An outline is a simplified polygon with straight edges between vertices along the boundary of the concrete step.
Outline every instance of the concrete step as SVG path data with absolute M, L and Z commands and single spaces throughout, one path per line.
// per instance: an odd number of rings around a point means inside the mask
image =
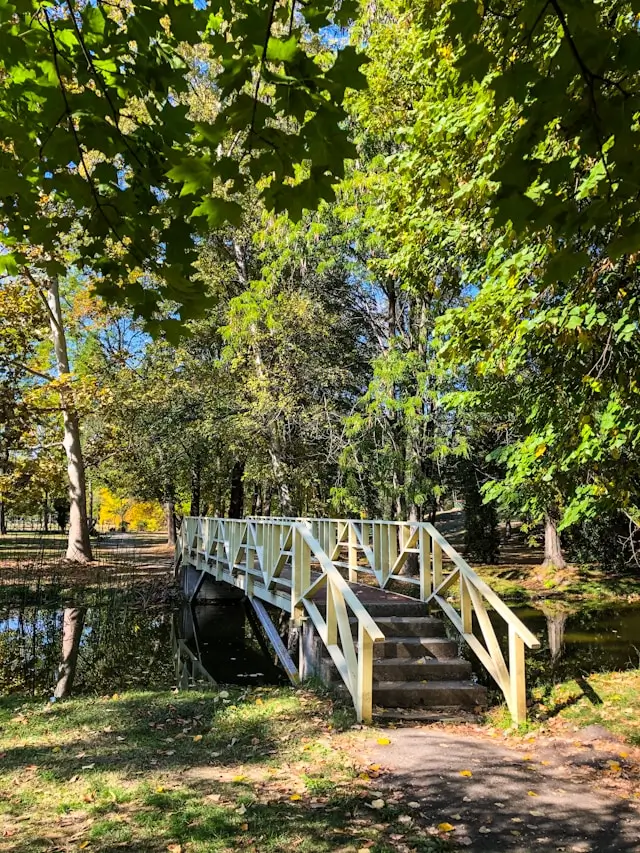
M 428 617 L 430 612 L 427 604 L 421 601 L 404 596 L 380 595 L 373 598 L 357 589 L 353 589 L 356 595 L 362 602 L 368 612 L 376 621 L 380 617 L 400 616 L 411 617 Z M 324 614 L 326 609 L 326 602 L 323 596 L 319 595 L 314 601 L 320 612 Z
M 375 622 L 387 638 L 404 637 L 410 636 L 426 638 L 439 637 L 446 637 L 444 622 L 440 619 L 428 616 L 399 616 L 395 615 L 385 616 L 374 616 Z M 353 618 L 350 622 L 353 634 L 357 632 L 358 624 L 357 619 Z
M 388 658 L 375 661 L 373 671 L 374 682 L 413 682 L 424 681 L 428 682 L 461 681 L 470 679 L 472 670 L 470 662 L 461 659 L 441 660 L 430 658 Z
M 405 637 L 396 637 L 374 644 L 374 659 L 396 658 L 420 658 L 426 656 L 441 660 L 449 660 L 458 657 L 458 645 L 456 641 L 442 637 L 432 637 L 432 638 L 409 636 Z
M 385 682 L 375 682 L 373 686 L 373 701 L 375 705 L 390 708 L 430 708 L 455 707 L 463 709 L 473 709 L 486 704 L 486 689 L 470 681 L 433 681 L 429 682 L 415 681 L 404 682 L 392 681 Z

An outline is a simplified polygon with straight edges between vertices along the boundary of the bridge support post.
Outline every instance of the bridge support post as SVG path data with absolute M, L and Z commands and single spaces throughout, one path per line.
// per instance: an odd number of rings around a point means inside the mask
M 517 726 L 526 721 L 526 684 L 524 643 L 522 639 L 516 632 L 514 626 L 509 624 L 509 676 L 510 686 L 509 708 L 513 721 Z
M 372 718 L 373 704 L 373 640 L 363 625 L 359 622 L 358 629 L 358 654 L 357 677 L 357 690 L 356 713 L 359 721 L 370 722 Z

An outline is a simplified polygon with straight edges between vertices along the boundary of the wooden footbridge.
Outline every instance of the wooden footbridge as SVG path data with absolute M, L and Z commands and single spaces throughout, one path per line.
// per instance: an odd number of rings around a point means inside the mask
M 241 588 L 251 600 L 275 605 L 316 638 L 352 697 L 359 720 L 370 720 L 375 708 L 428 708 L 441 711 L 459 707 L 473 708 L 484 703 L 486 691 L 470 679 L 470 664 L 458 656 L 458 642 L 447 637 L 444 621 L 433 614 L 441 612 L 482 663 L 504 695 L 513 720 L 518 724 L 526 719 L 525 647 L 539 648 L 537 639 L 431 523 L 419 522 L 297 518 L 253 517 L 240 520 L 186 517 L 182 523 L 176 557 L 199 572 L 198 587 L 208 577 Z M 508 647 L 503 654 L 489 611 L 507 625 Z

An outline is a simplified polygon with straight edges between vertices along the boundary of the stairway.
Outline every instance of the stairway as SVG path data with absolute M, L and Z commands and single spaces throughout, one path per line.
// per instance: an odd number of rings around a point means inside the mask
M 486 704 L 486 689 L 471 679 L 471 663 L 459 656 L 457 642 L 447 638 L 444 623 L 441 619 L 431 616 L 425 603 L 403 596 L 392 595 L 389 600 L 367 601 L 367 609 L 385 636 L 385 640 L 374 645 L 373 688 L 374 716 L 386 717 L 439 719 L 454 716 L 461 711 L 473 712 Z M 323 682 L 341 690 L 342 681 L 323 644 L 317 637 L 319 659 L 319 674 Z M 353 635 L 357 632 L 357 619 L 351 619 Z

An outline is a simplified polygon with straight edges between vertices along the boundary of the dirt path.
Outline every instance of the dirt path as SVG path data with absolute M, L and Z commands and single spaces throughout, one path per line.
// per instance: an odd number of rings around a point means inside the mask
M 531 739 L 510 747 L 487 736 L 421 727 L 408 727 L 379 734 L 366 740 L 366 759 L 382 773 L 376 784 L 382 797 L 405 805 L 408 817 L 436 833 L 439 825 L 448 824 L 453 828 L 442 827 L 440 833 L 448 835 L 453 843 L 481 853 L 530 853 L 534 851 L 566 851 L 570 853 L 638 853 L 640 846 L 640 782 L 638 766 L 626 747 L 613 741 L 598 741 L 587 729 L 577 735 L 581 741 Z M 378 743 L 379 738 L 391 741 L 387 744 Z

